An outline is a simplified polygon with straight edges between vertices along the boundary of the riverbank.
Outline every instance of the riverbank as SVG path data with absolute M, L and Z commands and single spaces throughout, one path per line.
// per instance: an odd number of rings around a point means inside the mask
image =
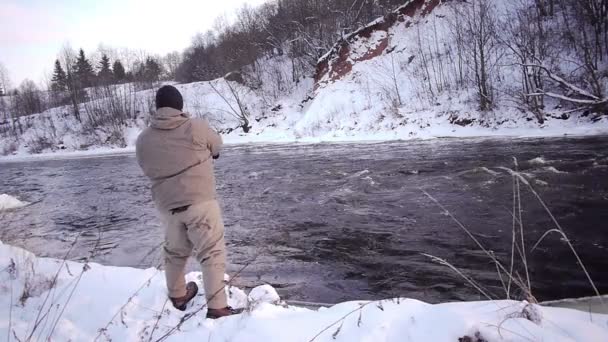
M 245 134 L 234 132 L 224 136 L 224 142 L 227 146 L 236 145 L 281 145 L 288 144 L 292 145 L 329 144 L 347 144 L 351 143 L 370 144 L 388 142 L 433 140 L 450 139 L 461 139 L 465 140 L 480 139 L 506 139 L 563 138 L 579 138 L 599 136 L 608 136 L 608 120 L 603 120 L 598 124 L 587 126 L 544 129 L 531 127 L 527 128 L 516 128 L 494 129 L 456 126 L 451 129 L 438 130 L 433 132 L 424 130 L 419 134 L 414 136 L 402 133 L 398 130 L 389 132 L 382 132 L 353 135 L 342 133 L 333 133 L 322 136 L 302 138 L 283 132 L 274 132 Z M 20 150 L 10 155 L 0 157 L 0 162 L 14 162 L 49 159 L 62 159 L 113 156 L 136 153 L 134 145 L 124 147 L 96 147 L 85 150 L 58 150 L 35 154 L 29 153 L 25 150 Z
M 92 263 L 85 264 L 48 258 L 38 258 L 25 250 L 0 243 L 0 305 L 5 308 L 0 314 L 0 336 L 24 340 L 28 338 L 79 341 L 183 340 L 230 341 L 424 341 L 497 341 L 501 340 L 518 341 L 602 341 L 608 339 L 608 315 L 594 314 L 569 309 L 553 308 L 513 301 L 458 302 L 433 305 L 412 299 L 398 298 L 376 301 L 354 301 L 316 310 L 284 305 L 272 287 L 264 286 L 253 289 L 249 295 L 235 287 L 228 288 L 230 305 L 247 308 L 244 314 L 214 321 L 205 319 L 204 297 L 198 295 L 185 314 L 176 310 L 166 301 L 163 272 L 154 268 L 140 269 L 104 266 Z M 200 273 L 187 274 L 188 279 L 200 282 Z

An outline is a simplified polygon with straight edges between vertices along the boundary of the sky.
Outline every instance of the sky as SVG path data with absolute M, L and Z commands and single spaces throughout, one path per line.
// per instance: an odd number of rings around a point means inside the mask
M 0 0 L 0 63 L 7 68 L 13 87 L 17 85 L 27 78 L 37 82 L 44 82 L 44 75 L 52 72 L 54 62 L 61 47 L 68 43 L 75 49 L 82 47 L 87 53 L 96 50 L 101 42 L 105 46 L 147 51 L 154 54 L 164 54 L 174 51 L 182 51 L 189 46 L 194 35 L 212 28 L 217 17 L 231 14 L 246 3 L 254 7 L 267 0 L 82 0 Z

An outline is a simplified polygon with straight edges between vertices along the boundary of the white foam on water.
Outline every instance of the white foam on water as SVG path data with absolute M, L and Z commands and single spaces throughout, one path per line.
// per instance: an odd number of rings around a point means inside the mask
M 552 166 L 548 166 L 543 168 L 544 171 L 553 173 L 558 174 L 564 174 L 569 173 L 564 171 L 559 170 Z
M 27 202 L 21 201 L 18 199 L 14 197 L 7 194 L 0 194 L 0 211 L 8 210 L 23 207 L 29 205 L 29 203 Z
M 528 161 L 530 164 L 537 165 L 544 165 L 548 163 L 548 161 L 541 156 L 542 157 L 537 157 L 532 159 Z

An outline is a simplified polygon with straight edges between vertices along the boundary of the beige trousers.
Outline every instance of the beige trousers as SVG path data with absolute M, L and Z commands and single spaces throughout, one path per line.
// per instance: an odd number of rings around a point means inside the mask
M 185 211 L 180 213 L 160 212 L 165 228 L 165 240 L 164 251 L 166 280 L 169 296 L 173 298 L 183 297 L 186 293 L 184 271 L 186 263 L 192 252 L 201 265 L 202 269 L 204 287 L 208 308 L 219 309 L 227 306 L 227 299 L 224 289 L 225 285 L 224 280 L 226 257 L 223 224 L 221 210 L 217 201 L 213 200 L 192 205 Z

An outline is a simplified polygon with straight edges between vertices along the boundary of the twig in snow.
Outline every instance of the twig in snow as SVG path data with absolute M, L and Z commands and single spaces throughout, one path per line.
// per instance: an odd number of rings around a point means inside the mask
M 148 340 L 149 342 L 152 341 L 153 335 L 155 331 L 158 326 L 160 320 L 164 311 L 165 307 L 169 300 L 168 298 L 167 298 L 164 303 L 159 314 L 158 313 L 157 319 L 150 334 L 150 336 Z
M 343 322 L 347 317 L 360 310 L 361 310 L 368 305 L 372 303 L 376 303 L 373 301 L 371 301 L 360 305 L 360 307 L 353 310 L 349 312 L 337 320 L 326 327 L 309 340 L 308 342 L 312 342 L 318 338 L 321 335 L 332 327 L 339 323 Z
M 155 252 L 162 247 L 165 242 L 164 241 L 155 246 L 147 253 L 142 257 L 138 263 L 138 265 L 142 266 L 143 262 L 151 255 Z
M 85 272 L 90 269 L 89 263 L 90 261 L 98 250 L 102 237 L 102 232 L 103 231 L 99 230 L 98 238 L 95 245 L 91 251 L 86 261 L 83 266 L 82 270 L 77 279 L 61 310 L 53 325 L 49 334 L 48 335 L 47 340 L 51 340 L 55 329 L 65 310 L 71 300 L 74 293 L 77 287 Z
M 10 335 L 12 324 L 12 318 L 13 296 L 13 281 L 16 277 L 16 265 L 13 259 L 11 257 L 9 266 L 7 267 L 9 275 L 10 281 L 10 292 L 9 313 L 9 320 L 7 332 L 7 342 L 10 342 Z
M 504 338 L 501 333 L 501 330 L 503 330 L 511 333 L 517 336 L 533 342 L 536 341 L 535 339 L 522 335 L 512 330 L 508 329 L 502 327 L 502 324 L 511 318 L 506 318 L 498 325 L 487 323 L 481 323 L 490 327 L 494 327 L 498 329 L 498 333 L 502 340 Z M 527 329 L 525 330 L 529 332 Z
M 157 268 L 156 272 L 149 278 L 128 298 L 126 303 L 121 306 L 118 311 L 114 314 L 110 320 L 103 328 L 99 329 L 98 334 L 95 339 L 94 341 L 96 341 L 107 331 L 109 327 L 113 322 L 114 320 L 131 301 L 135 296 L 137 296 L 140 291 L 149 284 L 152 279 L 161 271 Z
M 178 324 L 173 327 L 167 332 L 155 341 L 156 342 L 164 341 L 165 340 L 182 327 L 183 324 L 199 313 L 204 310 L 207 306 L 208 300 L 203 305 L 194 312 L 185 314 L 180 320 Z M 252 263 L 256 260 L 260 253 L 257 253 L 251 261 L 247 263 L 232 276 L 227 283 L 227 284 L 213 294 L 210 298 L 213 298 L 218 295 L 221 291 L 225 291 L 226 287 L 231 285 L 233 280 L 237 277 Z
M 344 322 L 343 320 L 342 322 L 335 332 L 332 334 L 332 338 L 335 340 L 337 337 L 337 336 L 340 332 L 343 326 Z
M 48 291 L 42 304 L 39 309 L 35 320 L 34 321 L 34 325 L 28 336 L 26 340 L 30 340 L 40 325 L 43 319 L 45 319 L 50 311 L 53 303 L 49 304 L 49 307 L 46 313 L 41 317 L 42 312 L 51 294 L 54 292 L 56 283 L 60 273 L 64 265 L 66 265 L 67 260 L 71 252 L 82 234 L 81 231 L 75 238 L 70 247 L 64 256 L 61 263 L 52 280 L 53 287 Z

